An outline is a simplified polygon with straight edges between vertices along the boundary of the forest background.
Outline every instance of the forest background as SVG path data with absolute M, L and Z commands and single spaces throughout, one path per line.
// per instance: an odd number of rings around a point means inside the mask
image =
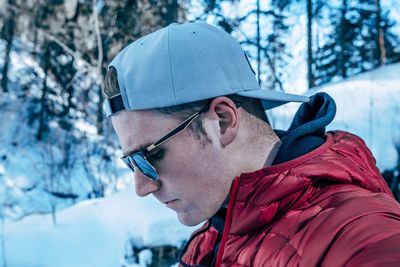
M 338 82 L 382 66 L 400 62 L 400 4 L 398 0 L 264 0 L 58 0 L 0 0 L 0 109 L 3 113 L 0 123 L 0 217 L 1 221 L 17 221 L 33 214 L 51 214 L 53 223 L 57 225 L 57 211 L 87 199 L 102 198 L 132 185 L 132 181 L 121 164 L 117 162 L 121 152 L 114 133 L 102 110 L 103 97 L 102 88 L 108 64 L 123 47 L 142 36 L 174 22 L 205 21 L 225 30 L 238 40 L 247 52 L 260 84 L 264 89 L 301 93 L 329 84 Z M 382 171 L 396 197 L 400 200 L 399 187 L 400 158 L 392 169 Z M 395 149 L 400 151 L 400 140 Z

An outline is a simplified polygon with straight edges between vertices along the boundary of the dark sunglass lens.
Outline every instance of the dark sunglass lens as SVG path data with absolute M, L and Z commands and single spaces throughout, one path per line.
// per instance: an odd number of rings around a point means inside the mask
M 148 177 L 153 180 L 157 180 L 159 179 L 159 175 L 158 174 L 155 170 L 150 164 L 143 156 L 143 155 L 138 154 L 136 155 L 131 156 L 142 173 Z
M 129 157 L 123 157 L 122 159 L 123 161 L 127 166 L 129 168 L 134 172 L 135 164 L 133 160 Z

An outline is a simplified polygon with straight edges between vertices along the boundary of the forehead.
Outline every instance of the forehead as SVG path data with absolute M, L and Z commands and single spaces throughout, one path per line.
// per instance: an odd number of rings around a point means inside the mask
M 112 125 L 118 136 L 121 147 L 124 152 L 129 152 L 137 150 L 146 144 L 150 144 L 156 141 L 160 138 L 175 126 L 177 120 L 172 116 L 165 115 L 155 111 L 149 110 L 140 110 L 138 111 L 123 111 L 111 117 Z

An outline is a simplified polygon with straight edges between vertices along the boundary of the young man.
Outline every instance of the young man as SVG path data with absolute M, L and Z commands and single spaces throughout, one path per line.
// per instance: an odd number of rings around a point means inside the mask
M 360 138 L 344 131 L 325 132 L 325 126 L 331 122 L 335 114 L 335 103 L 327 94 L 318 94 L 310 98 L 260 89 L 244 52 L 229 34 L 212 26 L 200 23 L 170 24 L 171 25 L 135 41 L 120 52 L 110 64 L 105 86 L 107 115 L 110 116 L 124 154 L 123 160 L 134 172 L 136 193 L 143 197 L 151 193 L 162 203 L 176 212 L 180 221 L 186 225 L 195 225 L 205 221 L 204 226 L 193 235 L 182 251 L 179 263 L 184 266 L 400 266 L 400 208 L 381 176 L 371 153 Z M 269 109 L 292 101 L 303 102 L 288 131 L 272 130 L 263 109 Z

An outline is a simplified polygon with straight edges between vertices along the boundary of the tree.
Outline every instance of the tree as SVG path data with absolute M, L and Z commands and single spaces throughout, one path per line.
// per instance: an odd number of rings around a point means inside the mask
M 307 71 L 308 89 L 310 89 L 315 86 L 314 85 L 313 68 L 312 70 L 313 60 L 313 54 L 312 43 L 313 45 L 312 38 L 312 27 L 313 15 L 312 8 L 313 10 L 312 0 L 307 0 L 306 7 L 307 5 Z
M 284 90 L 282 81 L 285 67 L 290 56 L 284 40 L 290 29 L 286 21 L 290 1 L 272 1 L 270 9 L 266 10 L 261 7 L 261 1 L 256 1 L 255 8 L 251 10 L 246 14 L 240 17 L 232 18 L 225 18 L 221 15 L 221 21 L 226 23 L 219 23 L 228 33 L 235 32 L 244 37 L 240 42 L 246 50 L 250 52 L 248 55 L 251 60 L 256 62 L 257 70 L 256 75 L 261 86 L 271 89 L 280 90 Z M 254 34 L 248 33 L 240 28 L 242 25 L 246 25 L 246 27 L 253 26 L 257 29 Z M 261 27 L 267 23 L 273 27 Z
M 265 48 L 265 52 L 267 63 L 269 67 L 269 71 L 270 75 L 267 75 L 267 80 L 272 82 L 269 86 L 272 89 L 284 91 L 283 82 L 283 77 L 282 77 L 288 62 L 291 55 L 287 48 L 285 40 L 288 37 L 290 29 L 286 21 L 288 16 L 288 8 L 292 1 L 281 1 L 273 0 L 271 3 L 272 7 L 271 11 L 272 21 L 272 32 L 267 35 L 267 43 Z
M 377 37 L 376 41 L 378 49 L 378 53 L 379 65 L 385 64 L 387 60 L 386 57 L 386 52 L 384 36 L 384 32 L 381 23 L 382 22 L 381 15 L 381 7 L 380 0 L 375 0 L 376 10 L 376 32 L 379 33 L 375 36 Z
M 12 48 L 15 33 L 17 24 L 17 14 L 15 5 L 14 0 L 7 0 L 7 4 L 5 7 L 6 11 L 5 20 L 4 24 L 0 32 L 0 38 L 6 41 L 6 47 L 4 57 L 4 64 L 2 70 L 2 75 L 0 83 L 0 86 L 3 92 L 8 92 L 8 74 L 10 59 L 10 55 Z
M 73 201 L 88 197 L 102 197 L 106 192 L 115 191 L 118 177 L 114 173 L 117 167 L 112 165 L 112 159 L 116 157 L 117 142 L 109 140 L 102 136 L 103 129 L 109 129 L 109 124 L 104 123 L 102 104 L 103 100 L 102 89 L 102 81 L 107 71 L 107 65 L 116 54 L 125 46 L 148 33 L 183 18 L 184 10 L 178 0 L 164 0 L 82 1 L 8 0 L 6 7 L 11 9 L 16 15 L 11 17 L 15 20 L 13 39 L 22 42 L 22 51 L 30 51 L 38 66 L 25 71 L 23 88 L 25 92 L 12 92 L 21 97 L 22 106 L 27 110 L 21 110 L 21 115 L 34 130 L 36 145 L 43 155 L 43 163 L 38 167 L 43 175 L 43 183 L 38 184 L 35 190 L 42 190 L 48 193 L 51 208 L 54 213 L 61 198 Z M 9 14 L 2 9 L 0 13 L 0 23 L 4 32 L 9 33 L 7 21 Z M 73 174 L 73 169 L 80 169 L 87 179 L 85 187 L 76 188 L 77 178 L 84 183 L 84 179 Z M 78 127 L 83 122 L 89 128 L 96 124 L 97 133 L 89 132 Z
M 340 7 L 331 7 L 331 13 L 330 17 L 331 31 L 326 37 L 325 44 L 316 51 L 316 67 L 317 71 L 316 86 L 330 81 L 348 77 L 359 73 L 373 69 L 379 66 L 384 62 L 393 62 L 398 61 L 399 57 L 395 48 L 398 43 L 398 39 L 392 31 L 394 23 L 389 19 L 388 12 L 382 12 L 379 2 L 376 0 L 343 0 Z

